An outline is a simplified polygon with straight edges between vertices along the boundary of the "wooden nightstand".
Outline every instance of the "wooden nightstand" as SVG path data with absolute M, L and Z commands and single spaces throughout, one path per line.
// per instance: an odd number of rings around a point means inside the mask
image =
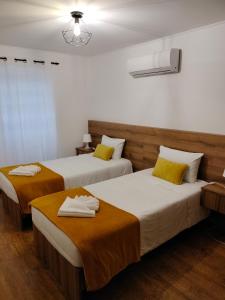
M 213 184 L 209 184 L 203 187 L 202 190 L 201 201 L 201 205 L 211 210 L 211 213 L 207 221 L 208 226 L 208 230 L 207 231 L 208 235 L 216 241 L 220 243 L 225 244 L 225 188 L 220 184 L 217 183 Z
M 216 183 L 214 184 L 209 184 L 203 187 L 202 190 L 201 205 L 207 208 L 222 214 L 225 214 L 225 187 L 224 187 L 221 185 Z
M 76 150 L 76 154 L 78 155 L 82 154 L 86 154 L 94 152 L 95 148 L 92 147 L 88 148 L 81 147 L 77 147 Z

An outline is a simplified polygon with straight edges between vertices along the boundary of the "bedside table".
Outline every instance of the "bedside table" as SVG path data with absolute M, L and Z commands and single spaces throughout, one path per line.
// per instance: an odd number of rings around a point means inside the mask
M 202 188 L 201 203 L 202 206 L 211 210 L 211 213 L 209 217 L 207 222 L 208 226 L 208 235 L 216 241 L 224 245 L 225 245 L 225 189 L 222 185 L 222 184 L 215 183 L 213 184 L 209 184 L 205 186 Z
M 78 155 L 91 153 L 94 152 L 95 148 L 92 147 L 88 148 L 82 147 L 78 147 L 74 150 L 76 150 L 76 154 Z
M 203 187 L 202 190 L 201 205 L 207 208 L 222 214 L 225 214 L 225 187 L 224 187 L 221 185 L 216 183 L 214 184 L 209 184 Z

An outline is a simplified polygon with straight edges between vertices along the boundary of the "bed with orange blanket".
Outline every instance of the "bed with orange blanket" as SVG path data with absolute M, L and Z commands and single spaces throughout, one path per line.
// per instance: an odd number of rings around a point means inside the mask
M 23 219 L 30 215 L 31 211 L 30 212 L 29 202 L 34 199 L 48 194 L 97 182 L 123 175 L 132 172 L 132 165 L 130 161 L 123 158 L 116 160 L 104 161 L 95 157 L 91 154 L 85 154 L 83 155 L 68 157 L 34 164 L 41 166 L 41 172 L 36 174 L 35 176 L 17 176 L 9 175 L 9 171 L 15 168 L 15 166 L 0 168 L 0 190 L 4 191 L 3 198 L 5 207 L 12 217 L 17 226 L 22 227 L 23 223 Z
M 81 299 L 83 290 L 93 291 L 104 286 L 117 274 L 129 265 L 138 261 L 140 257 L 173 237 L 180 232 L 204 219 L 209 214 L 200 204 L 201 189 L 207 182 L 199 180 L 194 183 L 184 183 L 179 186 L 164 181 L 151 175 L 152 169 L 142 171 L 86 186 L 82 189 L 76 189 L 62 192 L 36 199 L 32 203 L 32 217 L 34 228 L 36 247 L 40 257 L 56 277 L 68 299 Z M 57 211 L 68 195 L 72 197 L 89 193 L 100 200 L 100 209 L 95 218 L 57 217 Z

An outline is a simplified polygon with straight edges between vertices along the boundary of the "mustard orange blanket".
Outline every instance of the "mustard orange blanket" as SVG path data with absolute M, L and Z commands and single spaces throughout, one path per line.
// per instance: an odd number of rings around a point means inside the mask
M 139 221 L 136 217 L 101 200 L 100 200 L 100 210 L 96 213 L 96 217 L 92 218 L 57 217 L 57 212 L 67 196 L 73 197 L 77 195 L 90 195 L 89 192 L 82 188 L 77 188 L 39 198 L 32 201 L 31 205 L 42 213 L 71 239 L 78 249 L 82 258 L 87 290 L 91 291 L 99 289 L 106 285 L 113 277 L 130 264 L 136 262 L 140 259 L 140 225 Z
M 23 214 L 27 214 L 31 213 L 29 203 L 36 198 L 52 193 L 64 190 L 64 180 L 62 176 L 58 174 L 47 168 L 39 163 L 34 164 L 41 167 L 41 171 L 34 176 L 17 176 L 8 174 L 10 170 L 12 170 L 19 166 L 12 166 L 8 167 L 0 168 L 0 172 L 4 174 L 5 177 L 10 181 L 14 188 L 16 192 L 18 198 L 21 211 Z

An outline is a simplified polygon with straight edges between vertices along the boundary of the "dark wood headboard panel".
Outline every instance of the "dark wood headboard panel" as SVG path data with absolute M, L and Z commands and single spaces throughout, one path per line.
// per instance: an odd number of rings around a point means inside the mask
M 89 132 L 92 136 L 94 146 L 101 142 L 101 136 L 104 134 L 113 137 L 123 138 L 127 140 L 124 149 L 123 156 L 131 161 L 135 171 L 145 169 L 154 166 L 158 155 L 160 145 L 164 145 L 173 148 L 186 151 L 195 152 L 201 152 L 205 154 L 200 166 L 198 178 L 208 181 L 216 181 L 225 182 L 225 178 L 221 177 L 225 168 L 225 135 L 217 135 L 204 133 L 185 131 L 165 129 L 132 125 L 99 121 L 89 120 Z

